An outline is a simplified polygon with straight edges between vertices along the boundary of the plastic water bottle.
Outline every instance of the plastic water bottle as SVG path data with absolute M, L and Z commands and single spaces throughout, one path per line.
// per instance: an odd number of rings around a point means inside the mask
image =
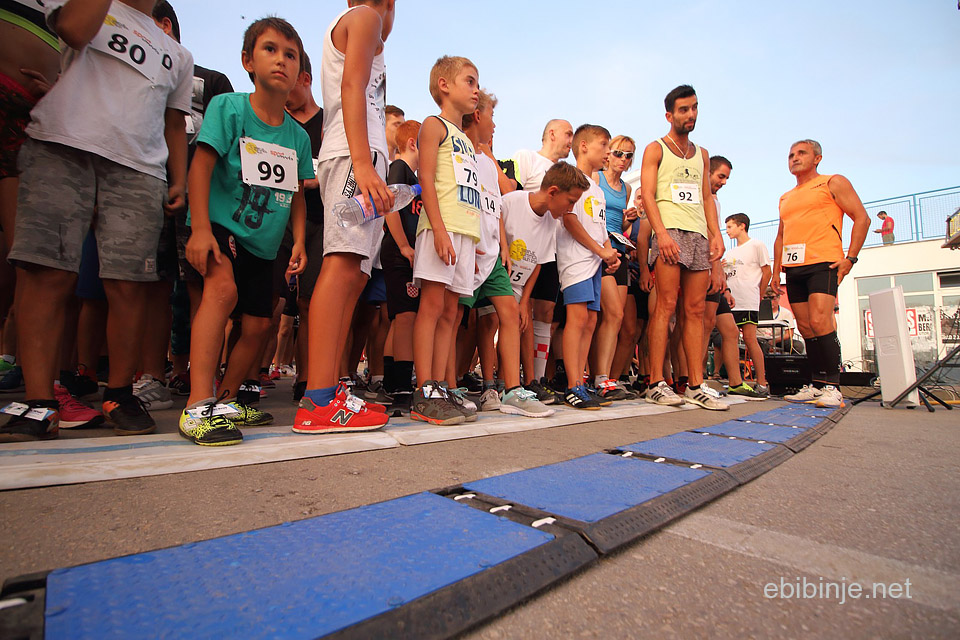
M 342 227 L 350 227 L 362 224 L 381 217 L 387 213 L 399 210 L 408 205 L 417 196 L 421 194 L 421 185 L 392 184 L 387 187 L 395 195 L 394 208 L 387 212 L 377 211 L 375 205 L 371 202 L 369 208 L 365 208 L 364 202 L 359 195 L 336 204 L 333 209 L 333 213 L 337 216 L 338 224 Z

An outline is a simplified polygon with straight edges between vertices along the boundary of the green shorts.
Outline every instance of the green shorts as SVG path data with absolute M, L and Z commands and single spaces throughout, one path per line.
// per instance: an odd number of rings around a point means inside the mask
M 490 298 L 498 296 L 509 296 L 513 297 L 514 293 L 510 280 L 509 275 L 501 262 L 497 261 L 490 275 L 474 292 L 473 296 L 460 298 L 459 303 L 472 309 L 481 298 Z

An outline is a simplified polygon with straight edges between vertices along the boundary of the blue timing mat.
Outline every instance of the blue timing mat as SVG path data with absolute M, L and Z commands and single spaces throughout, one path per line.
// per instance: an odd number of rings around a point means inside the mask
M 795 452 L 801 450 L 821 436 L 816 430 L 812 429 L 736 421 L 732 420 L 712 426 L 694 429 L 694 432 L 741 438 L 782 444 Z
M 607 553 L 644 535 L 736 487 L 738 482 L 726 472 L 671 465 L 603 453 L 599 453 L 568 461 L 469 483 L 461 489 L 475 493 L 474 501 L 482 502 L 485 508 L 510 505 L 508 513 L 528 523 L 546 517 L 556 519 L 558 525 L 578 532 L 587 539 L 602 553 Z
M 421 493 L 374 505 L 231 536 L 52 572 L 46 579 L 46 637 L 125 638 L 150 637 L 179 638 L 316 638 L 388 612 L 552 542 L 555 536 L 468 507 L 430 493 Z
M 464 488 L 526 505 L 542 511 L 587 523 L 594 523 L 707 476 L 709 471 L 662 465 L 656 463 L 625 459 L 617 456 L 597 453 L 568 461 L 499 476 L 465 484 Z
M 794 411 L 779 409 L 775 409 L 756 413 L 738 418 L 735 420 L 746 422 L 764 423 L 777 425 L 807 428 L 817 428 L 826 418 L 805 413 L 798 411 Z

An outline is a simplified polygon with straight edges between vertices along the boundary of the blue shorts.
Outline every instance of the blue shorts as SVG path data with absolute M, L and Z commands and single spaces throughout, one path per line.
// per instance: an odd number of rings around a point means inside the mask
M 375 305 L 386 302 L 387 298 L 386 291 L 386 287 L 383 270 L 374 268 L 370 278 L 361 296 L 362 301 Z
M 564 305 L 582 303 L 587 303 L 587 309 L 591 311 L 600 311 L 601 289 L 601 281 L 605 264 L 601 263 L 594 275 L 586 280 L 577 283 L 562 290 Z

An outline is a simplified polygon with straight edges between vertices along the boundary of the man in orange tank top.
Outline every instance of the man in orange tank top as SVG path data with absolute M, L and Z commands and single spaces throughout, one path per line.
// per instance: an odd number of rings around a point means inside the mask
M 773 276 L 771 284 L 777 295 L 781 294 L 780 273 L 784 271 L 788 297 L 800 331 L 805 340 L 812 373 L 812 384 L 805 385 L 798 393 L 784 397 L 789 401 L 811 403 L 821 407 L 843 407 L 839 384 L 841 356 L 833 311 L 835 306 L 838 285 L 856 263 L 870 225 L 869 216 L 851 183 L 843 175 L 822 175 L 816 170 L 822 158 L 821 144 L 813 140 L 802 140 L 791 145 L 788 160 L 789 170 L 797 178 L 797 186 L 780 198 L 780 226 L 775 244 Z M 844 254 L 842 244 L 842 223 L 844 214 L 854 221 L 849 250 Z

